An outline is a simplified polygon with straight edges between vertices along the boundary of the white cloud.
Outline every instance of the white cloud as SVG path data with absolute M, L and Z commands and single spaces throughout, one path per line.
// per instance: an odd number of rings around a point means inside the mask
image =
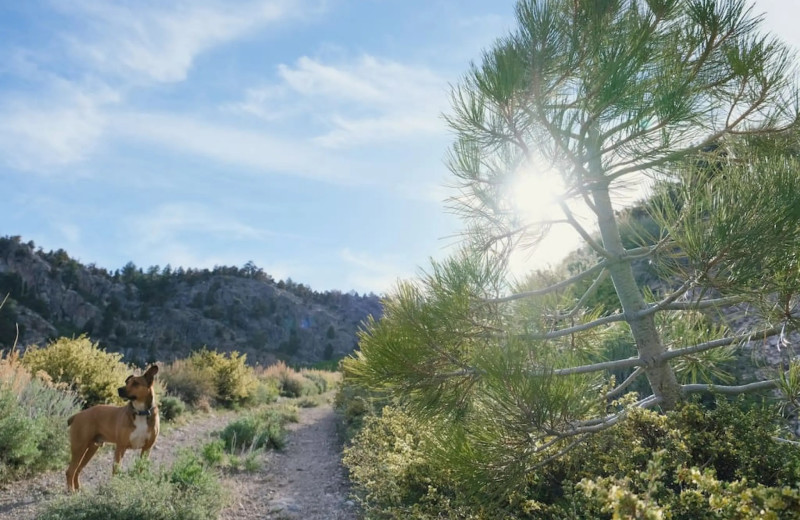
M 158 82 L 177 82 L 186 78 L 196 57 L 206 50 L 241 37 L 265 25 L 300 13 L 301 3 L 284 0 L 260 0 L 234 3 L 210 0 L 160 2 L 155 0 L 131 2 L 98 2 L 90 0 L 81 0 L 59 5 L 70 14 L 78 16 L 86 27 L 81 35 L 72 34 L 63 36 L 74 53 L 103 72 L 122 76 L 135 83 L 145 79 Z
M 93 152 L 105 129 L 107 122 L 103 107 L 118 100 L 118 94 L 103 84 L 78 85 L 67 81 L 52 79 L 44 94 L 40 94 L 42 99 L 24 96 L 10 97 L 0 109 L 0 150 L 4 162 L 13 167 L 24 171 L 50 172 L 66 165 L 80 161 Z
M 344 248 L 339 253 L 340 259 L 345 263 L 347 271 L 346 282 L 349 287 L 362 292 L 369 292 L 388 293 L 402 278 L 409 278 L 413 275 L 412 271 L 400 265 L 400 261 L 396 258 L 382 257 L 378 258 L 363 252 L 353 252 L 348 248 Z
M 251 226 L 243 223 L 227 213 L 210 209 L 200 204 L 192 203 L 169 203 L 160 206 L 151 213 L 134 218 L 130 224 L 132 235 L 138 237 L 138 242 L 145 246 L 172 244 L 180 242 L 182 236 L 191 233 L 201 233 L 205 235 L 221 237 L 236 240 L 257 240 L 273 234 L 269 231 Z
M 325 147 L 334 148 L 358 146 L 370 143 L 395 141 L 410 138 L 423 139 L 432 135 L 443 135 L 445 127 L 439 116 L 447 105 L 447 80 L 429 69 L 366 55 L 351 62 L 330 65 L 303 55 L 293 66 L 283 64 L 278 67 L 279 83 L 248 89 L 242 102 L 223 107 L 269 120 L 277 119 L 300 112 L 312 114 L 315 119 L 323 121 L 328 130 L 315 138 L 315 142 Z
M 189 153 L 263 173 L 280 173 L 340 183 L 353 183 L 357 180 L 349 174 L 353 163 L 345 164 L 338 159 L 305 143 L 273 136 L 266 133 L 213 124 L 187 117 L 167 114 L 119 114 L 114 120 L 114 131 L 121 136 L 130 137 L 172 150 Z

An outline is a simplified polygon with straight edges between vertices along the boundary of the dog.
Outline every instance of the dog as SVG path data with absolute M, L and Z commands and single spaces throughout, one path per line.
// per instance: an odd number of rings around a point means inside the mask
M 141 457 L 147 457 L 159 434 L 159 417 L 153 385 L 158 369 L 157 365 L 151 365 L 142 376 L 131 375 L 125 381 L 125 386 L 118 388 L 118 396 L 129 401 L 125 406 L 97 405 L 82 411 L 69 418 L 71 460 L 66 472 L 67 486 L 69 491 L 76 491 L 80 489 L 79 474 L 103 444 L 108 442 L 116 445 L 112 474 L 115 474 L 127 449 L 141 449 Z

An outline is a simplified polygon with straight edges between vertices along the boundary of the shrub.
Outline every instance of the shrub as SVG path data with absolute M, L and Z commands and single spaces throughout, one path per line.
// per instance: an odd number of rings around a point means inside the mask
M 160 415 L 166 422 L 172 422 L 182 415 L 186 409 L 186 404 L 178 397 L 168 395 L 160 399 L 159 408 Z
M 637 409 L 615 426 L 585 439 L 555 463 L 536 466 L 542 459 L 530 459 L 530 471 L 518 478 L 518 487 L 511 495 L 497 496 L 490 481 L 479 472 L 461 473 L 458 460 L 438 459 L 436 428 L 416 421 L 396 407 L 385 407 L 381 416 L 368 416 L 343 458 L 367 516 L 378 518 L 518 518 L 556 519 L 567 518 L 597 519 L 624 518 L 671 518 L 675 520 L 759 518 L 800 519 L 800 448 L 771 440 L 777 431 L 769 419 L 775 412 L 720 400 L 711 411 L 691 402 L 665 415 Z M 478 446 L 466 447 L 464 456 L 492 463 Z
M 301 408 L 311 408 L 316 407 L 320 405 L 319 398 L 309 397 L 303 397 L 297 401 L 297 406 Z
M 318 393 L 317 386 L 312 382 L 298 374 L 292 373 L 284 380 L 281 390 L 281 396 L 294 398 L 311 395 Z
M 79 410 L 78 399 L 75 393 L 58 389 L 44 381 L 34 378 L 19 364 L 16 353 L 12 352 L 7 358 L 0 355 L 0 483 L 63 465 L 67 458 L 67 438 L 64 434 L 67 418 Z
M 198 363 L 193 363 L 187 359 L 175 361 L 166 365 L 160 375 L 167 384 L 169 391 L 191 405 L 196 406 L 203 401 L 209 402 L 215 400 L 217 395 L 213 372 L 209 367 L 205 367 Z
M 226 406 L 242 405 L 252 398 L 258 383 L 252 368 L 246 365 L 246 356 L 235 352 L 224 354 L 205 349 L 193 353 L 187 360 L 178 360 L 165 367 L 164 377 L 171 392 L 194 406 L 204 402 L 216 401 Z
M 214 467 L 220 465 L 224 459 L 225 453 L 225 441 L 218 439 L 204 445 L 201 450 L 201 454 L 204 460 L 209 466 Z
M 128 368 L 120 361 L 123 355 L 116 353 L 108 353 L 102 350 L 84 334 L 75 339 L 61 338 L 43 348 L 29 347 L 22 359 L 22 364 L 32 373 L 45 372 L 53 382 L 68 384 L 85 402 L 86 406 L 110 402 L 119 402 L 116 389 L 121 386 L 128 374 Z
M 94 490 L 66 496 L 48 504 L 37 518 L 41 520 L 107 520 L 112 511 L 114 520 L 216 520 L 226 502 L 226 496 L 217 476 L 190 452 L 182 452 L 170 470 L 154 473 L 146 460 L 139 459 L 131 470 L 117 475 Z
M 253 412 L 243 416 L 228 424 L 225 429 L 221 432 L 220 437 L 227 451 L 231 453 L 264 448 L 282 449 L 286 443 L 286 423 L 297 421 L 297 409 L 275 408 L 270 408 L 257 412 Z

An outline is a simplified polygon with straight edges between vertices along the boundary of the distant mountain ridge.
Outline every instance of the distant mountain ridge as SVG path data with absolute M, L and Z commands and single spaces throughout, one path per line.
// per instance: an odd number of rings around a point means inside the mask
M 12 347 L 19 328 L 18 344 L 22 349 L 31 344 L 42 345 L 55 337 L 85 334 L 108 350 L 123 353 L 126 361 L 140 364 L 157 360 L 165 361 L 182 357 L 203 346 L 220 351 L 238 351 L 247 354 L 249 362 L 267 364 L 280 359 L 297 363 L 309 363 L 338 358 L 352 352 L 356 346 L 358 326 L 370 315 L 379 318 L 383 312 L 379 296 L 335 291 L 318 292 L 290 280 L 276 281 L 250 261 L 243 267 L 217 267 L 213 269 L 151 268 L 144 270 L 131 263 L 113 273 L 91 264 L 86 266 L 73 259 L 63 250 L 46 252 L 15 236 L 0 238 L 0 302 L 8 293 L 9 299 L 0 312 L 0 350 Z

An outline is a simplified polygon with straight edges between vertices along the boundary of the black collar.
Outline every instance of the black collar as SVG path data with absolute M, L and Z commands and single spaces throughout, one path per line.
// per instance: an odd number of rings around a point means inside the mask
M 138 410 L 134 407 L 133 402 L 129 402 L 129 405 L 131 409 L 135 416 L 150 416 L 156 411 L 156 407 L 155 405 L 145 410 Z

